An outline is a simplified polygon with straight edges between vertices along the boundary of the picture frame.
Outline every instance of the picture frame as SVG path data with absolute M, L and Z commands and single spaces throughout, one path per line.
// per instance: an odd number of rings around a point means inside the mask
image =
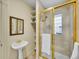
M 11 36 L 16 35 L 20 35 L 24 34 L 24 20 L 16 17 L 10 16 L 10 34 Z

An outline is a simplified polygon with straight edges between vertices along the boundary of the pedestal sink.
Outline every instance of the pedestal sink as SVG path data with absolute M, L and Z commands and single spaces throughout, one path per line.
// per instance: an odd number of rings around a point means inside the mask
M 18 51 L 18 59 L 24 59 L 23 56 L 23 54 L 22 49 L 29 44 L 28 43 L 27 41 L 19 40 L 20 41 L 13 42 L 11 47 L 16 50 Z

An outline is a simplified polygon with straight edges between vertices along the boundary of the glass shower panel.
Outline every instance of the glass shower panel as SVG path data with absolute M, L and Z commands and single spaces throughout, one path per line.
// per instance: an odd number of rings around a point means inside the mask
M 52 55 L 51 57 L 51 41 L 52 37 L 51 39 L 52 27 L 52 13 L 50 12 L 42 14 L 41 13 L 40 26 L 40 34 L 41 38 L 40 41 L 41 47 L 40 45 L 41 49 L 41 57 L 48 58 L 46 59 L 51 59 Z
M 54 46 L 55 50 L 54 48 L 55 57 L 54 55 L 55 59 L 69 59 L 72 53 L 73 47 L 73 22 L 74 18 L 73 15 L 74 17 L 73 6 L 71 5 L 68 5 L 55 9 L 54 16 L 54 43 L 55 41 Z

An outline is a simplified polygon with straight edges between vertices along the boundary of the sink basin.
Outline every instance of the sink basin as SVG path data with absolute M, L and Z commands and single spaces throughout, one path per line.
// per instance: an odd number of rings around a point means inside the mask
M 28 46 L 28 42 L 26 41 L 18 40 L 20 41 L 17 41 L 13 43 L 12 44 L 12 48 L 17 50 L 22 48 L 26 46 L 27 44 Z
M 28 42 L 27 41 L 19 40 L 20 41 L 13 42 L 11 47 L 16 50 L 18 51 L 18 59 L 24 59 L 23 54 L 23 48 L 28 45 Z

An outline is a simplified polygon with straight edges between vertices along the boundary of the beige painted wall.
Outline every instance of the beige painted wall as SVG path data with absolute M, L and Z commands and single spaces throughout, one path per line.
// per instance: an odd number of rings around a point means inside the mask
M 2 8 L 3 12 L 2 10 L 2 24 L 0 23 L 2 26 L 2 32 L 1 30 L 2 34 L 3 47 L 2 54 L 0 56 L 2 55 L 2 58 L 0 58 L 1 59 L 17 59 L 17 51 L 12 49 L 11 46 L 12 42 L 16 41 L 17 40 L 25 40 L 29 42 L 29 44 L 26 48 L 25 46 L 23 53 L 24 51 L 24 57 L 26 57 L 30 55 L 33 51 L 35 46 L 34 43 L 34 31 L 31 25 L 31 16 L 32 8 L 29 6 L 24 2 L 22 1 L 24 0 L 3 0 L 3 2 L 2 6 L 3 4 Z M 9 33 L 9 17 L 12 16 L 24 19 L 24 34 L 22 35 L 10 36 Z M 34 59 L 31 57 L 29 57 L 29 59 Z M 1 23 L 1 19 L 0 21 Z

